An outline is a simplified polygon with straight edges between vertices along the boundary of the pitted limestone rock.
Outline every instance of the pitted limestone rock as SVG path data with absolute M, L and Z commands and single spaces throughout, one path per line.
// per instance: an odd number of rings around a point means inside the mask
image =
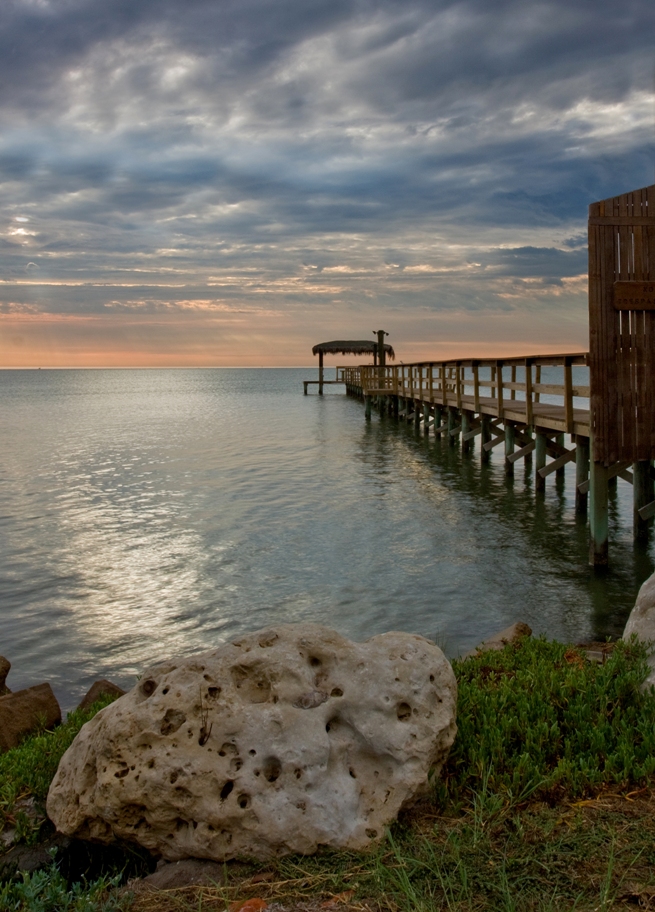
M 425 790 L 430 769 L 440 770 L 455 736 L 456 682 L 450 665 L 439 648 L 419 636 L 388 632 L 359 645 L 324 627 L 301 623 L 257 632 L 209 652 L 149 668 L 135 688 L 87 722 L 63 758 L 48 795 L 48 814 L 62 833 L 109 843 L 117 838 L 134 841 L 169 860 L 194 857 L 222 860 L 237 856 L 267 857 L 291 852 L 312 853 L 320 846 L 361 849 L 382 836 L 386 825 Z

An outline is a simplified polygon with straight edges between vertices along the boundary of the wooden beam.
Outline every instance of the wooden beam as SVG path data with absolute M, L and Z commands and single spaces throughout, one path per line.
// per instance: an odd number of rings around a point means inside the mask
M 535 436 L 535 454 L 536 460 L 535 465 L 536 469 L 535 480 L 535 487 L 537 492 L 545 491 L 545 479 L 540 473 L 541 469 L 545 467 L 546 463 L 547 449 L 547 439 L 545 434 L 537 429 Z
M 568 463 L 575 460 L 576 456 L 576 450 L 566 451 L 566 453 L 559 457 L 543 467 L 538 469 L 538 474 L 543 478 L 545 478 L 552 473 L 564 467 Z
M 589 455 L 589 443 L 588 438 L 576 437 L 576 478 L 575 501 L 575 512 L 581 514 L 586 514 L 588 503 Z M 583 492 L 580 487 L 586 483 L 587 489 Z
M 638 510 L 639 515 L 642 520 L 646 521 L 652 518 L 655 514 L 655 499 L 648 504 L 642 507 Z
M 468 441 L 472 439 L 477 435 L 482 433 L 482 423 L 471 427 L 466 433 L 463 433 L 462 438 L 463 441 Z
M 507 456 L 507 460 L 511 463 L 514 463 L 520 459 L 530 454 L 534 451 L 536 446 L 535 441 L 530 441 L 529 443 L 513 453 Z
M 483 446 L 484 451 L 489 452 L 498 445 L 505 441 L 505 437 L 504 433 L 484 443 Z

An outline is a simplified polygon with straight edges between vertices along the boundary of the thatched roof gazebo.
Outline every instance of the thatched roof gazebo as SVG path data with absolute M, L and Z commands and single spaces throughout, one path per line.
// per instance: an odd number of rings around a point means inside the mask
M 351 341 L 339 341 L 324 342 L 315 345 L 312 350 L 313 355 L 319 354 L 319 357 L 325 354 L 353 354 L 357 355 L 362 354 L 368 355 L 373 354 L 374 358 L 374 363 L 377 363 L 378 347 L 378 343 L 374 341 L 363 340 Z M 391 344 L 384 344 L 385 353 L 391 360 L 395 360 L 395 353 Z
M 383 342 L 384 335 L 388 335 L 383 331 L 377 331 L 378 341 L 360 340 L 341 340 L 319 343 L 312 348 L 313 355 L 319 354 L 319 394 L 323 395 L 323 387 L 326 382 L 332 382 L 324 380 L 324 373 L 323 362 L 325 354 L 338 354 L 373 355 L 374 365 L 380 363 L 383 367 L 387 357 L 391 360 L 395 360 L 395 352 L 391 345 Z M 305 385 L 305 393 L 307 388 Z

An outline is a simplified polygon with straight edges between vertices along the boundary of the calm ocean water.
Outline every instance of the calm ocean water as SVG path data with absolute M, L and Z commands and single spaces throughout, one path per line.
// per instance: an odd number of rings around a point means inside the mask
M 0 371 L 0 652 L 14 663 L 8 682 L 13 690 L 49 679 L 64 708 L 71 708 L 94 679 L 105 676 L 129 687 L 145 665 L 161 657 L 213 647 L 243 631 L 275 623 L 305 620 L 325 623 L 358 640 L 393 628 L 435 638 L 453 656 L 519 618 L 540 634 L 572 641 L 620 633 L 640 583 L 653 571 L 653 548 L 634 548 L 631 535 L 631 490 L 620 480 L 611 515 L 611 571 L 597 576 L 586 565 L 587 531 L 573 513 L 572 484 L 557 485 L 551 476 L 545 498 L 535 500 L 532 480 L 518 463 L 514 484 L 506 482 L 499 459 L 482 469 L 477 452 L 463 463 L 459 451 L 389 421 L 366 424 L 362 405 L 340 393 L 302 396 L 302 379 L 314 376 L 309 370 L 214 370 Z

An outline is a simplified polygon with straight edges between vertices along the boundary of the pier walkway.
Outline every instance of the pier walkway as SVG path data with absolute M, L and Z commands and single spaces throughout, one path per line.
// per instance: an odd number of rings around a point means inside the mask
M 548 475 L 562 475 L 567 462 L 576 463 L 576 510 L 589 516 L 591 565 L 602 566 L 608 563 L 608 490 L 619 477 L 633 484 L 635 538 L 647 539 L 655 508 L 655 231 L 655 185 L 592 204 L 589 209 L 589 352 L 496 359 L 464 359 L 388 365 L 382 332 L 378 333 L 379 352 L 376 364 L 337 368 L 337 380 L 345 383 L 347 393 L 364 399 L 367 420 L 375 407 L 384 416 L 413 422 L 416 429 L 461 447 L 462 454 L 471 454 L 478 436 L 481 461 L 488 461 L 492 449 L 503 445 L 505 471 L 510 477 L 518 460 L 534 465 L 536 492 L 543 491 Z

